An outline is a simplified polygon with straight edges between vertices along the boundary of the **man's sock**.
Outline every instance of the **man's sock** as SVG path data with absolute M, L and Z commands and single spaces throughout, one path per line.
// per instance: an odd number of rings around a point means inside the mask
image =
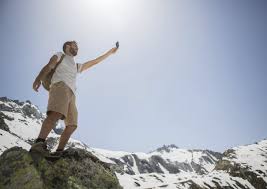
M 45 139 L 39 138 L 37 138 L 35 142 L 36 143 L 41 142 L 45 142 Z

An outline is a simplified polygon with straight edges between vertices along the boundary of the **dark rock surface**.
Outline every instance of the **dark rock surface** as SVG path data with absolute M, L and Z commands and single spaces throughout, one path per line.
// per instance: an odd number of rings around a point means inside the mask
M 0 157 L 0 189 L 43 189 L 62 188 L 66 189 L 79 188 L 84 189 L 88 188 L 93 189 L 122 189 L 114 172 L 110 169 L 108 165 L 101 161 L 89 152 L 81 149 L 67 149 L 63 154 L 62 158 L 54 161 L 48 161 L 39 154 L 30 153 L 24 149 L 16 146 L 5 151 Z

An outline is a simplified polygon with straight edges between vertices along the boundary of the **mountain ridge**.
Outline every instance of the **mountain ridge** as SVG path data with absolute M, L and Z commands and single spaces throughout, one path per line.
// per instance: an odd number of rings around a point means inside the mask
M 91 147 L 80 141 L 71 138 L 66 148 L 70 148 L 81 149 L 90 152 L 102 162 L 108 164 L 115 173 L 121 185 L 125 188 L 180 188 L 184 189 L 193 188 L 205 188 L 208 184 L 210 188 L 219 188 L 218 185 L 222 188 L 254 188 L 265 187 L 267 182 L 264 178 L 267 173 L 267 157 L 264 156 L 263 152 L 267 152 L 267 145 L 264 140 L 255 142 L 255 145 L 250 144 L 229 149 L 222 153 L 206 149 L 205 150 L 197 149 L 185 149 L 177 147 L 175 144 L 164 145 L 154 150 L 147 153 L 141 152 L 136 152 L 114 151 Z M 0 97 L 0 154 L 9 149 L 15 146 L 19 146 L 28 151 L 34 138 L 39 131 L 42 122 L 46 115 L 41 113 L 37 106 L 33 105 L 30 101 L 22 102 L 15 100 L 8 99 L 7 97 Z M 58 133 L 53 130 L 48 137 L 49 150 L 54 151 L 59 138 Z M 260 159 L 260 162 L 256 164 L 250 164 L 250 159 Z M 245 160 L 242 156 L 249 156 Z M 238 174 L 239 170 L 244 174 Z M 250 149 L 254 152 L 250 154 Z M 245 167 L 239 166 L 247 164 Z

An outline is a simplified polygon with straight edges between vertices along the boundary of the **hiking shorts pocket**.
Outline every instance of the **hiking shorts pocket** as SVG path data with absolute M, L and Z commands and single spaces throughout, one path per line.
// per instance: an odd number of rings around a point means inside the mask
M 60 82 L 53 83 L 51 87 L 49 92 L 49 96 L 46 115 L 47 114 L 48 116 L 49 111 L 54 111 L 63 114 L 62 120 L 64 120 L 66 126 L 70 125 L 74 125 L 77 126 L 78 110 L 77 112 L 76 102 L 76 98 L 74 94 L 70 88 L 62 81 L 58 81 Z

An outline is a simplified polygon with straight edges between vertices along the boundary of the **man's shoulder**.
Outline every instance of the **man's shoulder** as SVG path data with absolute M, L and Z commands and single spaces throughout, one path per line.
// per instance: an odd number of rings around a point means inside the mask
M 64 53 L 59 51 L 54 54 L 55 55 L 57 56 L 57 61 L 59 61 L 61 57 Z

